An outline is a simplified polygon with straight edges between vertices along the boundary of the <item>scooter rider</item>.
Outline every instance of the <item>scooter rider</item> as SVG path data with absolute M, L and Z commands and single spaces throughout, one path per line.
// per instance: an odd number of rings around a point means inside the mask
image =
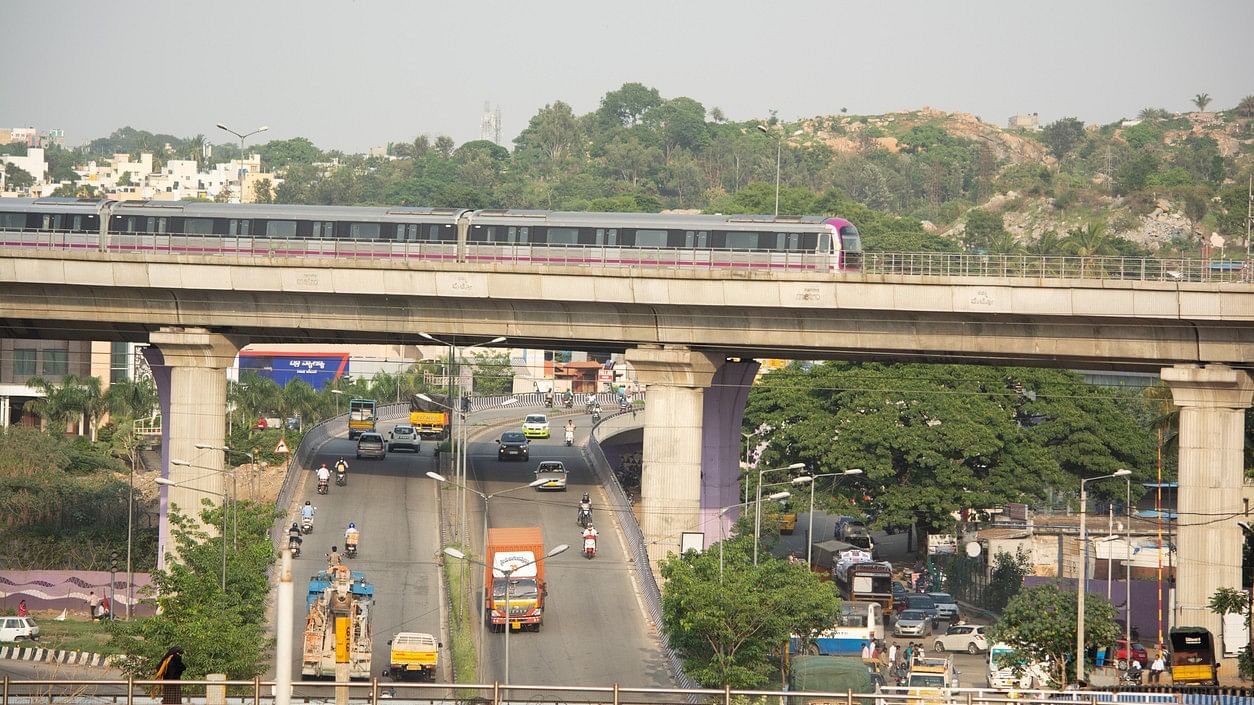
M 335 464 L 335 468 L 336 472 L 342 474 L 346 474 L 348 470 L 348 464 L 344 458 L 340 457 Z
M 314 514 L 316 510 L 316 508 L 312 506 L 310 501 L 307 500 L 301 510 L 302 514 L 302 519 L 308 519 L 312 520 Z
M 326 463 L 322 463 L 321 467 L 317 471 L 317 477 L 320 483 L 325 482 L 329 482 L 330 478 L 330 471 L 327 467 Z
M 591 515 L 591 504 L 589 494 L 585 492 L 583 495 L 579 505 L 578 519 L 583 523 L 585 518 L 588 525 L 592 524 Z
M 288 543 L 289 547 L 294 544 L 298 547 L 303 543 L 303 538 L 301 534 L 301 530 L 298 523 L 294 522 L 288 531 Z
M 585 554 L 595 554 L 598 532 L 590 522 L 583 532 L 582 536 L 584 543 L 584 550 Z
M 345 544 L 357 544 L 359 537 L 359 532 L 354 522 L 350 522 L 345 532 Z

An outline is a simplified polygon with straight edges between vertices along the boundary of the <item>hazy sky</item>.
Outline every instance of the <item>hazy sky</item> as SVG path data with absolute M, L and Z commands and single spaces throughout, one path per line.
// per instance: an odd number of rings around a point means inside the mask
M 124 125 L 183 136 L 203 133 L 217 143 L 231 138 L 213 126 L 221 121 L 241 132 L 268 124 L 266 138 L 309 137 L 322 147 L 355 151 L 424 134 L 450 134 L 458 143 L 477 138 L 485 100 L 502 107 L 504 143 L 509 144 L 539 107 L 556 100 L 569 102 L 578 114 L 594 110 L 603 94 L 633 80 L 657 88 L 664 97 L 689 96 L 738 120 L 766 116 L 773 107 L 785 120 L 837 112 L 876 113 L 928 106 L 971 113 L 1001 125 L 1011 114 L 1038 112 L 1043 122 L 1072 114 L 1087 122 L 1109 122 L 1151 106 L 1186 111 L 1194 93 L 1209 92 L 1215 108 L 1227 108 L 1254 91 L 1254 0 L 1151 0 L 908 0 L 772 2 L 682 0 L 621 2 L 569 1 L 251 0 L 116 2 L 69 0 L 53 3 L 26 0 L 3 7 L 6 64 L 0 84 L 0 125 L 65 129 L 69 144 L 79 144 Z

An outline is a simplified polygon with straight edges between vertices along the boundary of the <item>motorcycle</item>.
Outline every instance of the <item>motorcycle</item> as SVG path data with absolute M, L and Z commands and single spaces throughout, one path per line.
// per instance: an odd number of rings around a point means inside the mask
M 564 441 L 566 446 L 573 446 L 574 434 L 572 430 L 565 430 L 565 436 Z
M 313 522 L 312 517 L 302 517 L 301 528 L 302 533 L 307 535 L 312 533 L 313 529 Z
M 568 395 L 564 397 L 563 402 L 565 408 L 569 409 L 573 408 L 574 401 L 573 396 Z
M 336 484 L 341 487 L 346 485 L 346 472 L 337 472 L 336 477 Z
M 319 479 L 317 487 L 317 493 L 321 495 L 326 495 L 329 491 L 329 484 L 328 480 L 324 479 Z
M 583 554 L 585 558 L 590 559 L 594 558 L 596 554 L 596 536 L 585 536 L 583 546 Z
M 357 554 L 357 545 L 355 542 L 353 543 L 346 544 L 345 549 L 345 556 L 348 558 L 354 558 Z
M 545 396 L 546 408 L 553 408 L 554 402 L 553 396 L 550 394 Z
M 586 508 L 580 508 L 577 518 L 577 522 L 580 527 L 585 529 L 592 524 L 592 514 L 590 509 Z
M 629 404 L 624 400 L 620 400 L 619 407 L 620 413 L 626 413 L 629 409 Z
M 1132 668 L 1128 668 L 1121 671 L 1119 677 L 1119 685 L 1142 685 L 1142 675 L 1143 669 Z
M 297 537 L 294 536 L 289 538 L 288 549 L 293 559 L 298 558 L 301 552 L 301 540 Z
M 599 407 L 593 409 L 592 414 L 592 419 L 594 423 L 600 422 L 601 418 L 601 412 Z

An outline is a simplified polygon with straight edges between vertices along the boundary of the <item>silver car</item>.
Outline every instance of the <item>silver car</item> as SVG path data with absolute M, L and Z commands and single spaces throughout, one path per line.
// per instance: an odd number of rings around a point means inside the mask
M 894 636 L 926 636 L 932 634 L 932 618 L 927 612 L 920 610 L 906 610 L 897 615 L 893 630 Z
M 960 609 L 954 598 L 947 593 L 941 592 L 929 592 L 928 595 L 932 597 L 937 607 L 937 619 L 952 622 L 956 622 L 960 614 Z

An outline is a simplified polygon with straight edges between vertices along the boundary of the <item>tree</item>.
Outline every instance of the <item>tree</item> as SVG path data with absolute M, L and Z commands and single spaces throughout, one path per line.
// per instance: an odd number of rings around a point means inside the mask
M 40 377 L 33 377 L 27 381 L 26 385 L 40 391 L 44 397 L 26 402 L 25 408 L 45 420 L 52 431 L 62 433 L 70 422 L 81 416 L 94 441 L 97 422 L 107 407 L 99 378 L 89 376 L 81 378 L 70 374 L 64 376 L 59 384 Z
M 5 175 L 9 190 L 17 191 L 29 189 L 34 185 L 35 181 L 34 177 L 30 173 L 14 164 L 9 163 L 4 166 Z
M 508 351 L 475 351 L 473 369 L 473 387 L 476 394 L 487 395 L 498 395 L 512 393 L 514 373 Z
M 984 209 L 976 208 L 968 212 L 966 226 L 963 237 L 964 244 L 970 249 L 987 250 L 993 241 L 1001 239 L 1006 233 L 1004 225 L 1004 216 L 1000 213 L 989 211 Z
M 254 202 L 259 203 L 266 204 L 274 202 L 274 190 L 270 179 L 260 179 L 254 185 Z
M 125 378 L 112 383 L 105 394 L 106 405 L 111 416 L 134 419 L 145 419 L 152 416 L 157 405 L 158 396 L 155 384 L 150 376 L 137 379 Z
M 1020 547 L 1013 556 L 1003 551 L 997 553 L 994 557 L 988 585 L 984 593 L 984 607 L 994 612 L 999 612 L 1006 608 L 1010 600 L 1020 592 L 1023 586 L 1023 581 L 1031 567 L 1030 555 Z
M 1063 240 L 1055 230 L 1050 230 L 1043 233 L 1033 241 L 1027 245 L 1026 250 L 1028 254 L 1042 256 L 1060 255 L 1064 252 Z
M 1082 228 L 1074 228 L 1068 231 L 1068 235 L 1063 240 L 1063 247 L 1070 254 L 1084 258 L 1100 256 L 1111 256 L 1117 254 L 1117 251 L 1110 242 L 1110 236 L 1103 222 L 1090 222 Z
M 179 552 L 179 561 L 167 560 L 165 569 L 153 573 L 153 585 L 143 591 L 143 598 L 159 606 L 158 614 L 143 620 L 112 622 L 113 642 L 124 653 L 117 666 L 131 677 L 150 678 L 165 651 L 175 643 L 187 647 L 185 679 L 202 678 L 208 673 L 224 673 L 232 680 L 249 680 L 266 671 L 273 644 L 267 635 L 265 602 L 269 590 L 267 570 L 274 561 L 274 549 L 266 534 L 279 514 L 271 505 L 238 500 L 230 514 L 238 524 L 223 536 L 220 529 L 203 530 L 173 506 L 169 515 L 173 536 Z M 223 507 L 211 507 L 199 511 L 205 527 L 221 527 Z M 225 592 L 221 587 L 222 541 L 235 541 L 227 556 Z
M 1068 683 L 1068 665 L 1075 651 L 1078 618 L 1076 594 L 1064 592 L 1054 583 L 1024 589 L 1010 600 L 997 623 L 991 629 L 991 640 L 1008 643 L 1017 652 L 1011 657 L 1020 656 L 1031 662 L 1049 664 L 1058 686 Z M 1101 596 L 1091 592 L 1086 595 L 1084 644 L 1086 653 L 1092 648 L 1104 648 L 1118 638 L 1120 630 L 1115 620 L 1115 608 Z
M 555 174 L 556 166 L 568 158 L 583 157 L 583 137 L 582 132 L 570 106 L 564 102 L 556 101 L 540 110 L 530 121 L 528 126 L 515 140 L 517 150 L 524 158 L 538 164 L 546 175 Z
M 272 169 L 283 169 L 291 164 L 312 164 L 322 160 L 324 155 L 311 141 L 303 137 L 298 137 L 286 140 L 274 140 L 260 145 L 253 150 L 261 155 L 262 162 Z
M 1084 123 L 1074 117 L 1066 117 L 1045 126 L 1042 131 L 1042 139 L 1057 159 L 1062 159 L 1076 145 L 1084 138 Z
M 1195 95 L 1192 101 L 1199 111 L 1205 112 L 1206 107 L 1213 101 L 1207 93 L 1200 93 Z
M 660 566 L 665 582 L 662 595 L 663 627 L 670 644 L 683 658 L 686 672 L 704 687 L 759 688 L 771 682 L 780 649 L 793 633 L 806 635 L 829 626 L 839 601 L 833 583 L 822 581 L 805 566 L 767 557 L 756 566 L 751 563 L 752 539 L 742 536 L 724 541 L 723 568 L 720 572 L 720 552 L 716 550 L 668 557 Z
M 618 89 L 605 94 L 597 111 L 597 117 L 604 126 L 630 126 L 639 123 L 643 115 L 649 110 L 663 103 L 658 90 L 630 81 Z
M 452 138 L 446 135 L 439 135 L 436 140 L 434 147 L 437 153 L 445 159 L 450 159 L 457 145 Z
M 1254 116 L 1254 95 L 1248 95 L 1241 99 L 1241 100 L 1236 107 L 1238 113 L 1248 120 Z

